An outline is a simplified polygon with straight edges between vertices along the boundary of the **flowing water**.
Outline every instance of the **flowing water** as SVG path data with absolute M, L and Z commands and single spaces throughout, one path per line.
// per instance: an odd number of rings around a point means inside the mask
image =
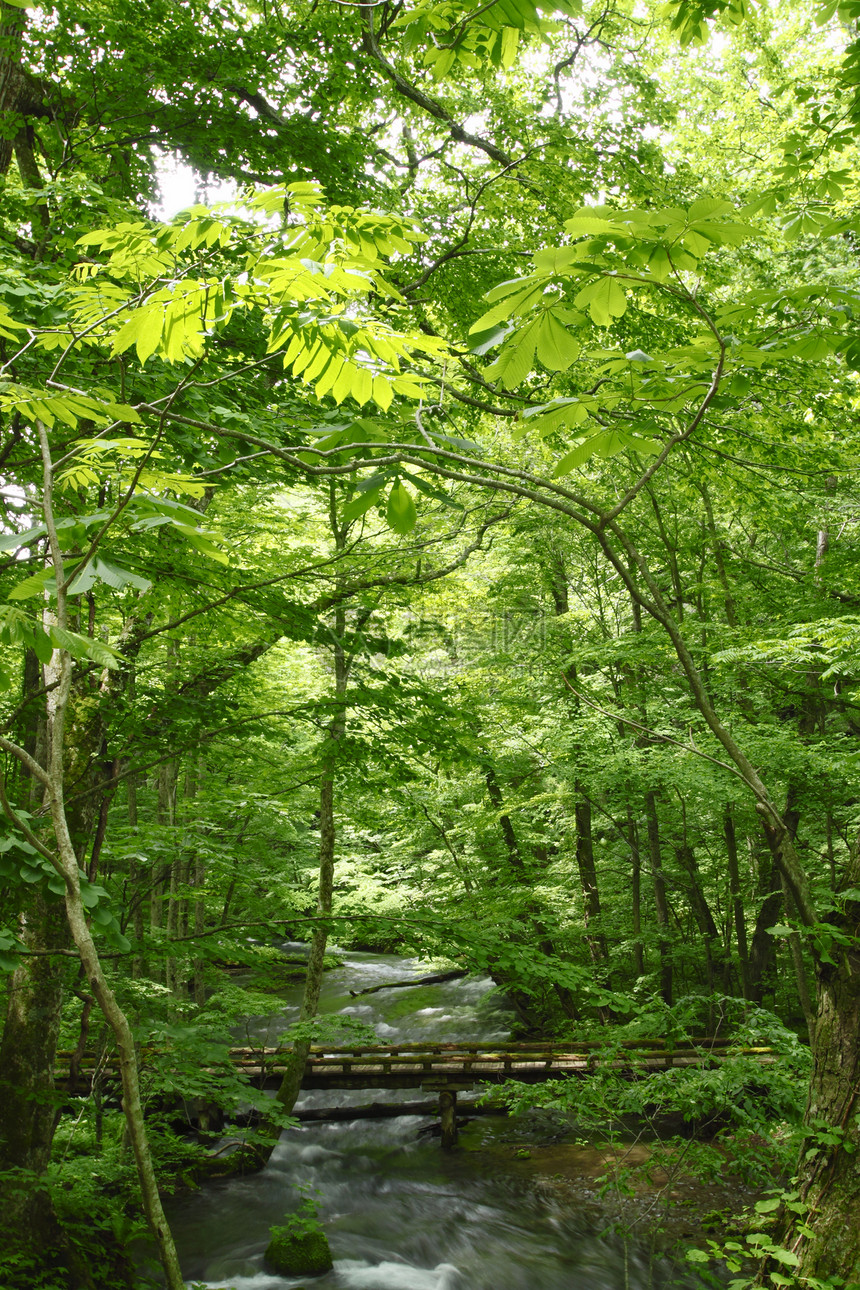
M 171 1202 L 169 1214 L 188 1281 L 241 1290 L 435 1290 L 660 1290 L 699 1283 L 622 1235 L 602 1231 L 607 1225 L 596 1200 L 576 1210 L 567 1197 L 516 1170 L 511 1121 L 497 1116 L 472 1120 L 455 1152 L 442 1152 L 438 1138 L 418 1132 L 433 1120 L 405 1117 L 310 1123 L 284 1133 L 266 1171 L 250 1177 L 213 1183 Z M 509 1036 L 511 1016 L 489 980 L 467 979 L 351 997 L 350 991 L 427 971 L 417 960 L 347 952 L 344 967 L 327 973 L 320 1011 L 357 1018 L 372 1027 L 382 1042 L 502 1041 Z M 298 1207 L 301 1197 L 296 1185 L 308 1185 L 319 1193 L 320 1215 L 331 1245 L 335 1270 L 320 1277 L 291 1278 L 267 1272 L 262 1261 L 269 1229 Z M 419 1091 L 320 1091 L 303 1095 L 298 1107 L 352 1105 L 375 1100 L 416 1100 Z M 251 1020 L 248 1034 L 271 1044 L 298 1015 L 301 986 L 283 991 L 283 1006 L 269 1017 Z

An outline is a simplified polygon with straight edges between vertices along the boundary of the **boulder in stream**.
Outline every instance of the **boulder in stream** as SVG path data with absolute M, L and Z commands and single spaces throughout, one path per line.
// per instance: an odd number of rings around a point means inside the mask
M 328 1240 L 323 1231 L 295 1231 L 288 1228 L 272 1228 L 271 1232 L 272 1238 L 265 1252 L 265 1262 L 275 1271 L 288 1276 L 307 1275 L 320 1275 L 332 1269 L 333 1263 Z

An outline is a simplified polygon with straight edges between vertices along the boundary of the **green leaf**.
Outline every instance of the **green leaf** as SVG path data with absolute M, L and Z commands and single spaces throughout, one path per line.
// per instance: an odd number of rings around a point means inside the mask
M 46 529 L 42 524 L 18 534 L 0 536 L 0 551 L 17 550 L 46 535 Z
M 672 262 L 668 250 L 663 245 L 658 245 L 651 253 L 648 260 L 648 269 L 660 283 L 667 281 L 672 272 Z
M 350 500 L 344 508 L 343 517 L 346 522 L 350 522 L 358 518 L 380 502 L 381 486 L 377 486 Z
M 438 82 L 445 78 L 456 60 L 456 51 L 451 49 L 426 51 L 431 57 L 427 57 L 426 61 L 430 64 L 431 74 L 434 81 Z
M 373 377 L 371 372 L 364 367 L 354 369 L 350 392 L 353 398 L 362 406 L 371 399 L 373 390 Z
M 549 310 L 544 312 L 538 323 L 536 351 L 538 359 L 547 368 L 552 371 L 565 371 L 580 354 L 581 346 Z
M 119 924 L 115 917 L 112 917 L 110 923 L 100 929 L 108 942 L 117 950 L 124 953 L 128 952 L 132 949 L 130 940 L 121 933 Z
M 69 589 L 71 595 L 81 594 L 89 590 L 96 580 L 119 590 L 127 586 L 133 586 L 142 591 L 148 591 L 152 585 L 150 581 L 103 558 L 96 556 L 87 567 L 77 574 Z
M 144 363 L 159 347 L 164 326 L 164 311 L 161 306 L 138 309 L 123 325 L 113 340 L 111 352 L 113 356 L 121 354 L 135 344 L 139 362 Z
M 402 483 L 398 483 L 390 490 L 386 511 L 386 521 L 391 529 L 400 534 L 407 534 L 413 529 L 417 521 L 417 512 L 414 501 L 408 489 Z
M 518 291 L 506 291 L 504 299 L 483 315 L 471 326 L 469 334 L 482 334 L 495 327 L 499 323 L 510 319 L 514 314 L 526 312 L 531 305 L 542 299 L 546 283 L 542 280 L 536 284 L 533 279 L 527 279 L 525 287 Z M 491 300 L 497 293 L 498 289 L 487 294 L 486 299 Z M 519 286 L 522 279 L 512 285 Z M 511 283 L 501 285 L 510 288 Z
M 469 352 L 481 356 L 502 342 L 511 333 L 512 327 L 503 323 L 498 323 L 484 331 L 478 332 L 474 338 L 476 343 L 471 348 Z
M 626 294 L 621 283 L 611 276 L 603 276 L 590 283 L 579 292 L 575 299 L 575 303 L 578 308 L 587 308 L 592 319 L 597 325 L 606 327 L 611 325 L 613 319 L 623 316 L 627 307 Z
M 107 895 L 104 889 L 94 886 L 87 880 L 81 880 L 80 887 L 82 904 L 87 909 L 94 909 L 98 906 L 100 898 Z
M 423 494 L 441 502 L 451 508 L 462 512 L 465 508 L 457 501 L 442 489 L 430 485 L 425 480 L 407 471 L 403 471 L 405 477 L 409 479 L 415 488 Z
M 112 669 L 118 665 L 116 652 L 102 642 L 52 624 L 49 628 L 49 633 L 55 647 L 69 652 L 73 657 L 86 658 L 106 668 Z
M 194 526 L 175 522 L 174 527 L 187 538 L 191 545 L 206 555 L 224 565 L 229 565 L 229 556 L 215 545 L 210 538 L 199 531 Z
M 522 415 L 522 420 L 512 433 L 512 440 L 516 442 L 532 431 L 541 436 L 563 425 L 580 425 L 588 419 L 589 408 L 583 400 L 575 398 L 553 400 L 549 403 L 527 409 Z
M 517 29 L 506 25 L 502 30 L 500 40 L 500 64 L 505 69 L 510 68 L 515 61 L 519 42 L 519 33 Z
M 562 458 L 552 473 L 552 478 L 559 478 L 584 464 L 596 451 L 604 432 L 597 435 L 592 436 L 579 444 Z
M 616 232 L 628 235 L 630 231 L 625 225 L 586 211 L 578 214 L 564 222 L 564 229 L 573 236 L 594 235 L 607 234 Z
M 507 341 L 497 359 L 487 370 L 486 375 L 490 380 L 498 380 L 505 389 L 512 389 L 523 382 L 533 369 L 537 339 L 538 320 L 534 320 L 518 331 Z
M 393 392 L 391 384 L 385 376 L 378 375 L 373 378 L 372 391 L 373 400 L 383 411 L 387 411 L 393 400 Z
M 16 585 L 8 594 L 8 599 L 14 601 L 27 599 L 36 596 L 44 595 L 50 584 L 55 587 L 53 566 L 48 566 Z
M 38 623 L 34 626 L 33 641 L 33 647 L 38 661 L 44 665 L 50 663 L 53 653 L 53 646 L 49 636 Z
M 731 203 L 723 199 L 713 198 L 701 198 L 692 204 L 688 210 L 687 215 L 690 222 L 694 221 L 711 218 L 715 215 L 729 214 L 734 210 Z
M 774 1258 L 785 1266 L 794 1267 L 798 1267 L 800 1261 L 798 1255 L 792 1251 L 781 1247 L 773 1247 L 769 1252 L 770 1256 Z

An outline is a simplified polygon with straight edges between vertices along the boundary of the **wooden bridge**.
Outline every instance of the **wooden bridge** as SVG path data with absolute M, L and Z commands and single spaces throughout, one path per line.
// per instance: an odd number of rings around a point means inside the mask
M 493 1047 L 483 1043 L 400 1044 L 391 1046 L 379 1044 L 311 1048 L 302 1083 L 302 1090 L 371 1089 L 420 1089 L 438 1094 L 443 1147 L 456 1143 L 456 1094 L 483 1084 L 501 1084 L 510 1081 L 532 1084 L 560 1078 L 585 1078 L 599 1070 L 616 1070 L 629 1079 L 640 1079 L 656 1071 L 710 1065 L 726 1059 L 729 1054 L 751 1056 L 764 1065 L 775 1060 L 769 1047 L 739 1048 L 726 1041 L 703 1039 L 680 1044 L 659 1040 L 625 1040 L 609 1049 L 605 1041 L 506 1043 Z M 286 1071 L 290 1053 L 289 1047 L 239 1047 L 228 1050 L 231 1062 L 257 1088 L 277 1088 Z M 78 1087 L 92 1083 L 96 1063 L 85 1058 L 80 1070 Z M 116 1066 L 109 1060 L 99 1068 L 102 1083 L 118 1081 Z M 59 1054 L 57 1084 L 68 1078 L 67 1054 Z
M 601 1069 L 617 1070 L 632 1080 L 671 1068 L 704 1066 L 725 1059 L 729 1052 L 753 1056 L 763 1064 L 774 1060 L 770 1048 L 731 1048 L 729 1043 L 707 1039 L 684 1045 L 672 1045 L 662 1041 L 624 1041 L 608 1055 L 605 1041 L 591 1041 L 577 1044 L 507 1043 L 494 1048 L 478 1043 L 374 1045 L 311 1049 L 302 1081 L 302 1090 L 343 1089 L 419 1089 L 438 1093 L 443 1147 L 453 1147 L 457 1139 L 457 1094 L 481 1084 L 501 1084 L 511 1081 L 530 1084 L 568 1077 L 584 1078 Z M 256 1086 L 277 1087 L 285 1069 L 283 1049 L 231 1049 L 231 1058 Z
M 455 1087 L 470 1088 L 482 1083 L 498 1084 L 513 1080 L 530 1084 L 571 1076 L 585 1077 L 599 1069 L 616 1069 L 634 1078 L 670 1068 L 700 1066 L 725 1059 L 730 1050 L 764 1060 L 772 1059 L 770 1048 L 737 1048 L 724 1041 L 703 1040 L 683 1045 L 671 1045 L 662 1040 L 624 1041 L 609 1057 L 604 1041 L 595 1040 L 583 1043 L 505 1043 L 493 1048 L 485 1043 L 410 1044 L 312 1048 L 305 1068 L 302 1089 L 425 1088 Z M 257 1086 L 276 1087 L 287 1066 L 288 1048 L 231 1048 L 231 1061 Z

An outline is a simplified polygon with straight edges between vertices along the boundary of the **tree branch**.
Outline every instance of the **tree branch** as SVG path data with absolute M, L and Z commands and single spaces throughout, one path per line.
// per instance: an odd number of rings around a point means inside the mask
M 399 93 L 421 108 L 435 119 L 448 127 L 451 137 L 457 141 L 478 149 L 507 168 L 519 163 L 502 149 L 489 141 L 468 132 L 454 120 L 450 112 L 437 100 L 429 96 L 399 73 L 393 65 L 389 63 L 379 46 L 373 24 L 372 5 L 361 4 L 360 8 L 364 19 L 362 42 L 365 50 L 391 81 Z

